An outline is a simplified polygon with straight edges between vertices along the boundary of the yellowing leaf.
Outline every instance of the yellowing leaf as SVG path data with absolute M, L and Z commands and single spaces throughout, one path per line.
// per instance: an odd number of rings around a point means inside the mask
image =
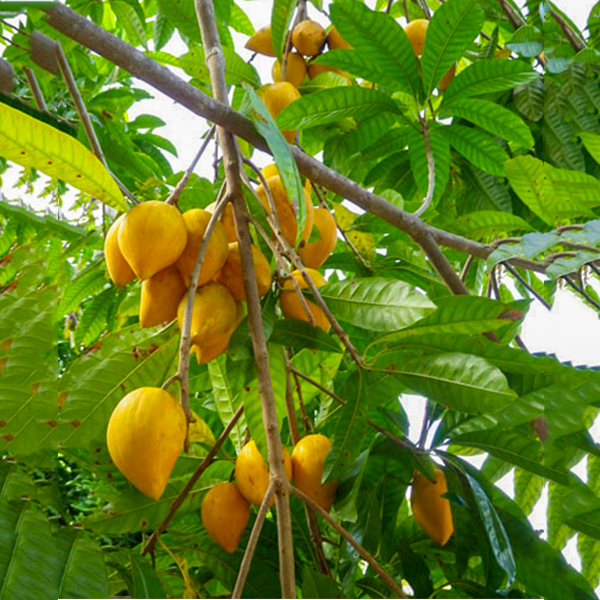
M 123 197 L 115 181 L 99 159 L 82 144 L 74 138 L 26 114 L 4 104 L 0 104 L 0 155 L 25 167 L 33 167 L 51 177 L 59 178 L 76 188 L 95 197 L 111 207 L 121 211 L 128 210 Z
M 375 244 L 371 233 L 365 232 L 353 231 L 352 226 L 354 222 L 360 215 L 352 212 L 340 204 L 334 204 L 334 210 L 336 219 L 341 227 L 345 232 L 350 241 L 361 255 L 369 259 L 373 258 L 375 254 Z
M 191 423 L 189 427 L 189 442 L 202 443 L 212 447 L 215 443 L 215 439 L 213 434 L 206 422 L 193 411 L 192 413 L 197 422 Z

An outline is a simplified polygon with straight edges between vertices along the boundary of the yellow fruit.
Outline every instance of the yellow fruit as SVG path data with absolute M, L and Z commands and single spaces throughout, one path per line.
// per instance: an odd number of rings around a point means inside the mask
M 290 200 L 281 179 L 278 175 L 274 175 L 265 179 L 272 196 L 281 232 L 291 246 L 295 246 L 298 229 L 298 225 L 293 204 Z M 303 229 L 302 240 L 307 241 L 310 235 L 314 220 L 314 213 L 312 201 L 309 188 L 305 186 L 304 193 L 306 212 L 305 224 Z M 271 213 L 271 207 L 266 193 L 264 188 L 261 183 L 256 189 L 257 195 L 269 213 Z
M 240 451 L 236 459 L 235 470 L 235 476 L 239 491 L 249 503 L 259 507 L 263 500 L 268 487 L 269 479 L 269 471 L 258 449 L 254 440 L 250 440 Z M 292 464 L 288 452 L 283 446 L 282 448 L 284 463 L 284 469 L 289 482 L 292 478 Z M 275 499 L 273 496 L 268 506 L 274 505 Z
M 289 53 L 288 55 L 284 81 L 288 82 L 296 87 L 300 87 L 304 81 L 307 71 L 305 62 L 302 56 L 296 53 Z M 280 62 L 277 60 L 273 63 L 272 72 L 273 82 L 281 82 L 282 80 L 281 75 L 282 67 Z
M 135 390 L 126 395 L 115 408 L 109 420 L 107 432 L 107 444 L 110 455 L 115 465 L 130 482 L 143 493 L 154 500 L 159 500 L 163 493 L 174 465 L 183 448 L 186 432 L 186 418 L 183 410 L 177 401 L 167 392 L 159 388 L 144 387 Z
M 280 112 L 290 104 L 301 97 L 295 86 L 285 81 L 272 84 L 263 92 L 262 98 L 271 116 L 275 119 Z M 285 138 L 289 143 L 293 142 L 297 132 L 289 130 L 283 130 L 282 132 Z
M 183 214 L 183 218 L 187 232 L 187 243 L 176 264 L 186 285 L 189 286 L 191 277 L 211 214 L 207 211 L 200 209 L 192 209 Z M 198 282 L 198 286 L 202 286 L 211 280 L 222 267 L 226 260 L 228 251 L 228 238 L 223 223 L 216 221 L 210 240 L 206 249 Z
M 272 45 L 271 26 L 267 25 L 254 33 L 248 40 L 245 46 L 247 49 L 269 56 L 275 56 L 276 54 Z
M 192 345 L 191 349 L 196 355 L 198 364 L 204 364 L 216 358 L 227 350 L 229 342 L 233 333 L 244 317 L 244 312 L 241 302 L 237 302 L 237 309 L 236 318 L 231 327 L 227 332 L 223 334 L 215 335 L 210 342 L 206 342 L 201 345 Z
M 441 546 L 445 545 L 454 531 L 450 502 L 441 496 L 448 491 L 445 476 L 441 470 L 435 469 L 436 483 L 431 483 L 422 473 L 416 473 L 414 479 L 411 500 L 411 507 L 415 520 L 428 536 Z
M 186 293 L 187 289 L 179 272 L 175 265 L 171 265 L 142 282 L 139 318 L 141 327 L 152 327 L 165 322 L 169 322 L 176 318 L 179 304 Z
M 226 286 L 237 301 L 246 301 L 246 296 L 243 281 L 240 251 L 238 242 L 233 242 L 229 244 L 229 252 L 228 257 L 223 267 L 215 279 L 220 283 Z M 260 249 L 252 245 L 252 254 L 259 297 L 263 297 L 268 291 L 271 285 L 271 275 L 270 266 L 268 261 Z
M 437 86 L 440 91 L 445 91 L 448 87 L 452 81 L 455 75 L 456 69 L 456 63 L 454 63 L 448 70 L 445 74 L 440 81 Z
M 344 39 L 333 25 L 328 34 L 327 39 L 328 45 L 331 50 L 338 49 L 353 49 L 353 47 L 344 40 Z
M 132 282 L 137 277 L 124 257 L 118 245 L 118 234 L 125 215 L 121 215 L 111 226 L 106 236 L 104 248 L 106 264 L 111 279 L 115 285 L 122 287 Z
M 229 553 L 233 553 L 237 548 L 250 516 L 250 508 L 248 503 L 240 493 L 236 485 L 228 482 L 224 482 L 215 485 L 208 491 L 203 500 L 201 508 L 201 517 L 203 525 L 213 540 Z
M 308 63 L 307 70 L 310 81 L 322 73 L 329 72 L 333 72 L 343 76 L 349 81 L 349 77 L 347 73 L 339 69 L 322 64 L 312 63 Z
M 292 465 L 294 485 L 325 510 L 329 512 L 333 504 L 339 481 L 333 481 L 322 485 L 323 468 L 326 457 L 332 445 L 331 441 L 326 436 L 319 434 L 312 434 L 304 437 L 298 441 L 292 453 Z
M 325 208 L 317 207 L 314 211 L 314 223 L 313 227 L 319 231 L 320 239 L 306 244 L 305 246 L 298 249 L 298 253 L 305 266 L 317 269 L 322 265 L 333 251 L 337 241 L 337 229 L 335 220 L 331 213 Z
M 292 31 L 292 44 L 299 53 L 305 56 L 314 56 L 320 53 L 327 35 L 323 27 L 317 22 L 310 20 L 304 20 L 297 24 Z
M 235 325 L 238 313 L 238 307 L 233 297 L 227 288 L 219 283 L 211 282 L 197 289 L 195 294 L 192 312 L 191 335 L 191 343 L 201 347 L 209 347 L 225 336 L 230 335 Z M 187 299 L 187 294 L 180 302 L 177 315 L 179 328 L 182 330 L 185 307 Z
M 287 318 L 300 320 L 306 322 L 310 322 L 309 318 L 290 278 L 283 282 L 283 289 L 280 293 L 279 298 L 280 306 L 284 316 Z M 317 326 L 326 332 L 330 330 L 330 324 L 321 308 L 307 298 L 305 298 L 308 307 Z M 316 287 L 320 287 L 326 283 L 321 274 L 313 269 L 307 268 L 306 270 Z M 294 270 L 292 275 L 297 282 L 300 289 L 306 289 L 308 286 L 299 270 Z
M 404 27 L 404 31 L 408 37 L 416 56 L 421 56 L 423 52 L 426 34 L 429 23 L 429 21 L 425 19 L 417 19 L 410 22 Z
M 157 201 L 147 201 L 138 205 L 125 215 L 118 232 L 118 243 L 124 257 L 138 277 L 143 280 L 147 279 L 159 271 L 172 264 L 178 259 L 186 245 L 187 239 L 187 233 L 184 220 L 178 209 L 171 205 Z

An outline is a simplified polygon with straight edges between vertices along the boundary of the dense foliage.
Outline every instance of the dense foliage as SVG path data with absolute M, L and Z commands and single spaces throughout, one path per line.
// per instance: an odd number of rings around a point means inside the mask
M 291 395 L 302 433 L 323 433 L 334 442 L 325 462 L 325 480 L 341 480 L 331 514 L 410 597 L 593 599 L 600 580 L 600 450 L 589 431 L 600 409 L 600 371 L 527 352 L 518 335 L 532 301 L 551 305 L 560 286 L 600 312 L 600 3 L 593 8 L 583 32 L 549 2 L 528 0 L 522 12 L 509 0 L 333 1 L 274 0 L 271 18 L 273 48 L 281 59 L 295 9 L 336 28 L 353 49 L 326 50 L 312 62 L 335 67 L 300 86 L 301 97 L 272 120 L 260 98 L 263 81 L 242 41 L 255 32 L 248 15 L 258 3 L 214 0 L 232 107 L 250 117 L 270 147 L 303 220 L 307 211 L 298 174 L 279 130 L 299 130 L 298 143 L 309 155 L 378 196 L 389 211 L 360 211 L 328 188 L 325 174 L 319 192 L 344 234 L 320 270 L 327 282 L 319 292 L 358 352 L 357 362 L 337 335 L 280 315 L 278 280 L 260 302 L 281 439 L 290 452 L 293 446 L 286 397 Z M 53 27 L 51 3 L 0 3 L 0 169 L 23 167 L 15 190 L 2 185 L 0 229 L 0 598 L 102 598 L 117 594 L 140 598 L 226 597 L 231 594 L 257 512 L 254 508 L 237 552 L 227 553 L 212 540 L 199 519 L 203 497 L 214 484 L 232 479 L 236 455 L 250 435 L 266 458 L 267 440 L 248 318 L 242 319 L 223 354 L 203 366 L 190 360 L 191 407 L 205 423 L 176 463 L 163 496 L 155 502 L 134 488 L 113 465 L 106 446 L 107 423 L 117 403 L 135 388 L 161 385 L 178 370 L 178 324 L 139 328 L 140 282 L 119 288 L 108 279 L 103 253 L 104 235 L 117 214 L 133 206 L 81 145 L 90 146 L 73 101 L 40 33 L 61 42 L 111 173 L 139 200 L 165 200 L 183 176 L 168 161 L 181 144 L 201 144 L 182 135 L 172 142 L 158 133 L 169 115 L 143 114 L 131 120 L 127 112 L 149 95 L 131 74 Z M 211 96 L 211 83 L 193 0 L 67 0 L 66 5 L 159 63 L 179 72 L 195 88 Z M 302 501 L 290 497 L 298 597 L 393 598 L 387 585 L 329 523 L 319 519 L 326 565 L 319 562 Z M 415 472 L 430 478 L 443 466 L 454 525 L 453 537 L 441 548 L 415 522 L 409 499 Z M 244 597 L 280 598 L 277 520 L 275 508 L 268 513 L 244 589 Z M 151 556 L 140 554 L 144 544 L 241 404 L 245 413 L 174 516 Z M 181 211 L 213 204 L 225 178 L 222 161 L 211 179 L 192 175 L 178 202 Z M 420 63 L 400 24 L 426 17 L 433 13 Z M 41 215 L 26 205 L 42 171 L 51 176 L 42 192 L 50 208 Z M 411 423 L 406 411 L 410 393 L 428 398 L 425 423 Z M 547 488 L 547 532 L 535 531 L 528 518 Z M 245 185 L 245 201 L 256 222 L 267 228 L 262 206 Z M 37 108 L 23 68 L 32 69 L 48 109 Z M 393 219 L 419 210 L 428 235 Z M 569 566 L 561 552 L 575 535 L 581 570 Z M 251 225 L 252 237 L 276 270 L 273 250 Z M 239 137 L 242 154 L 266 163 L 265 155 Z M 513 470 L 515 494 L 507 495 L 495 483 Z M 437 85 L 455 62 L 457 74 L 443 93 Z M 180 56 L 166 50 L 178 35 L 187 48 Z M 586 458 L 587 479 L 579 479 L 571 469 Z M 423 426 L 420 442 L 412 443 L 407 432 Z M 462 280 L 468 294 L 457 295 L 450 282 Z M 474 454 L 486 457 L 479 469 L 468 460 Z

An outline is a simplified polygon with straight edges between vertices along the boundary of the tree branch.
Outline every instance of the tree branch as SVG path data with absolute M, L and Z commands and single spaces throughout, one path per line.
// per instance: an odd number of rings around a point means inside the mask
M 208 467 L 227 438 L 229 434 L 243 413 L 243 403 L 238 408 L 221 434 L 205 458 L 190 478 L 188 482 L 171 505 L 167 514 L 147 541 L 142 551 L 142 555 L 152 552 L 160 535 L 164 532 L 167 526 L 179 508 L 187 497 L 202 474 Z
M 394 580 L 364 548 L 340 525 L 322 508 L 304 493 L 291 485 L 291 493 L 298 497 L 308 506 L 321 516 L 332 527 L 338 532 L 341 537 L 348 542 L 379 576 L 397 596 L 399 598 L 407 598 L 402 590 Z
M 28 83 L 30 89 L 33 95 L 37 108 L 42 111 L 47 112 L 47 106 L 43 94 L 36 77 L 34 71 L 29 67 L 23 67 Z
M 270 470 L 270 483 L 274 486 L 276 497 L 280 577 L 282 598 L 295 598 L 295 582 L 291 512 L 289 502 L 289 483 L 285 474 L 283 456 L 269 366 L 269 358 L 262 323 L 261 311 L 252 256 L 250 235 L 244 209 L 240 177 L 240 153 L 233 135 L 222 127 L 218 127 L 218 134 L 223 157 L 227 188 L 227 196 L 233 203 L 235 224 L 239 243 L 244 286 L 248 308 L 248 322 L 252 340 L 268 448 L 268 455 Z M 212 0 L 194 0 L 214 95 L 217 102 L 229 109 L 227 90 L 224 77 L 225 63 L 217 30 L 214 9 Z
M 566 20 L 551 7 L 550 8 L 550 15 L 557 23 L 565 35 L 570 44 L 575 51 L 578 52 L 586 48 L 586 44 L 573 29 Z

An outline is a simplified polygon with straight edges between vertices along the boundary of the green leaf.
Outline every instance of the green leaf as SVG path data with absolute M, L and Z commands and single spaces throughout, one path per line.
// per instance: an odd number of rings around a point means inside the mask
M 277 124 L 281 129 L 290 130 L 317 126 L 335 122 L 350 117 L 361 119 L 367 118 L 386 111 L 398 114 L 402 113 L 400 105 L 388 95 L 380 91 L 353 86 L 328 89 L 303 96 L 285 108 L 277 117 Z
M 0 103 L 0 119 L 2 126 L 0 133 L 0 156 L 13 161 L 22 166 L 35 168 L 51 177 L 61 179 L 81 191 L 94 197 L 119 211 L 127 211 L 127 206 L 115 181 L 99 159 L 81 143 L 71 136 L 5 104 Z
M 507 324 L 507 320 L 501 317 L 510 309 L 508 305 L 483 297 L 470 296 L 466 297 L 447 296 L 440 298 L 436 301 L 438 306 L 434 312 L 400 331 L 388 334 L 377 340 L 378 344 L 391 342 L 415 335 L 444 335 L 449 333 L 472 334 L 495 330 Z
M 595 134 L 588 132 L 579 132 L 578 135 L 580 138 L 586 149 L 594 159 L 598 163 L 600 164 L 600 135 Z
M 494 135 L 516 143 L 526 148 L 531 148 L 533 144 L 533 138 L 529 129 L 525 123 L 517 114 L 501 105 L 483 99 L 459 98 L 448 104 L 439 117 L 454 116 L 471 122 Z
M 326 352 L 343 352 L 338 339 L 318 328 L 313 327 L 309 324 L 298 320 L 288 319 L 284 319 L 275 321 L 273 332 L 269 338 L 271 342 L 300 350 L 304 348 L 309 348 Z
M 442 108 L 454 102 L 458 97 L 468 97 L 497 92 L 513 89 L 539 79 L 539 74 L 531 68 L 530 63 L 514 60 L 506 60 L 490 59 L 475 62 L 458 74 L 444 93 L 442 103 Z
M 153 39 L 155 51 L 160 51 L 170 40 L 174 32 L 174 27 L 171 22 L 168 21 L 160 9 L 157 9 L 153 27 Z
M 239 381 L 228 376 L 226 365 L 226 356 L 223 355 L 208 363 L 208 368 L 216 407 L 222 422 L 227 425 L 243 400 L 241 393 L 241 386 Z M 230 436 L 235 448 L 238 453 L 243 444 L 245 421 L 243 414 L 231 431 Z
M 545 482 L 543 478 L 530 472 L 520 468 L 515 468 L 514 488 L 515 494 L 515 501 L 525 514 L 529 515 L 540 498 L 542 493 Z
M 541 79 L 536 79 L 527 84 L 515 89 L 513 93 L 514 102 L 515 106 L 524 116 L 533 121 L 540 121 L 544 115 L 545 94 L 544 83 Z
M 337 56 L 343 57 L 342 53 L 346 52 L 349 68 L 355 58 L 360 67 L 360 75 L 374 82 L 391 84 L 415 98 L 421 96 L 421 84 L 417 61 L 408 38 L 399 24 L 387 14 L 373 11 L 361 3 L 345 1 L 334 3 L 331 7 L 331 20 L 347 42 L 353 46 L 354 51 L 338 51 Z M 372 75 L 364 68 L 370 66 Z
M 520 217 L 504 211 L 493 211 L 479 211 L 463 215 L 457 218 L 449 225 L 449 229 L 462 236 L 477 240 L 502 236 L 509 232 L 516 231 L 526 231 L 534 229 L 529 223 Z
M 537 27 L 530 25 L 524 25 L 517 29 L 508 42 L 507 47 L 513 51 L 525 57 L 533 57 L 539 55 L 542 51 L 544 47 L 543 42 L 543 33 Z
M 306 598 L 321 599 L 338 598 L 342 597 L 342 592 L 334 580 L 327 576 L 311 569 L 305 564 L 302 571 L 302 596 Z
M 504 150 L 492 137 L 480 130 L 471 128 L 453 123 L 451 126 L 441 129 L 448 138 L 450 143 L 456 150 L 477 167 L 484 171 L 493 175 L 504 176 L 504 165 L 508 158 L 508 156 Z
M 600 540 L 600 498 L 595 494 L 586 486 L 582 485 L 577 485 L 564 500 L 563 510 L 564 510 L 563 520 L 566 525 L 573 529 L 581 532 L 597 540 Z
M 449 0 L 435 11 L 428 27 L 423 54 L 421 61 L 425 93 L 428 97 L 453 63 L 458 60 L 473 41 L 480 31 L 484 21 L 484 14 L 475 0 Z
M 413 287 L 401 281 L 383 278 L 357 278 L 328 284 L 318 290 L 328 306 L 339 319 L 353 324 L 359 327 L 376 331 L 388 331 L 396 329 L 401 329 L 413 323 L 434 310 L 435 306 L 427 297 L 419 292 Z
M 401 381 L 413 390 L 443 405 L 459 411 L 474 414 L 492 414 L 505 409 L 517 396 L 510 388 L 504 375 L 500 370 L 479 357 L 455 352 L 425 356 L 421 358 L 407 358 L 400 353 L 394 351 L 382 355 L 376 363 L 377 368 L 397 375 Z
M 281 179 L 294 207 L 298 224 L 297 243 L 302 238 L 306 216 L 306 205 L 304 193 L 298 170 L 287 142 L 269 112 L 264 103 L 250 86 L 244 85 L 247 97 L 251 105 L 252 110 L 250 115 L 255 124 L 258 131 L 266 140 L 275 160 Z
M 147 49 L 147 39 L 145 27 L 145 20 L 142 20 L 134 7 L 126 2 L 111 0 L 110 5 L 118 22 L 124 29 L 131 44 L 135 46 L 140 45 Z
M 360 371 L 356 371 L 345 383 L 339 391 L 340 395 L 346 400 L 346 404 L 340 411 L 335 428 L 332 447 L 326 457 L 323 469 L 323 482 L 334 480 L 351 468 L 361 451 L 361 445 L 360 441 L 363 437 L 366 428 L 369 398 L 367 392 L 366 383 Z
M 538 440 L 513 432 L 494 430 L 485 430 L 466 433 L 452 438 L 452 444 L 482 449 L 490 454 L 533 473 L 565 485 L 569 485 L 570 481 L 568 472 L 562 471 L 544 466 L 543 459 L 542 445 Z
M 200 30 L 199 28 L 193 0 L 157 0 L 157 4 L 162 13 L 181 33 L 194 42 L 201 42 Z
M 130 552 L 130 557 L 133 580 L 133 584 L 132 597 L 138 599 L 161 599 L 166 597 L 165 591 L 152 565 L 142 557 L 139 557 Z
M 87 346 L 96 340 L 106 327 L 109 316 L 116 300 L 115 289 L 111 287 L 105 290 L 86 304 L 84 308 L 75 331 L 75 343 L 78 347 L 82 345 Z
M 493 505 L 484 490 L 475 478 L 466 473 L 465 475 L 471 489 L 479 515 L 482 521 L 495 558 L 498 564 L 505 572 L 507 576 L 506 586 L 510 588 L 514 582 L 517 568 L 516 566 L 512 548 L 505 529 Z
M 273 45 L 276 55 L 281 63 L 283 54 L 286 37 L 289 29 L 296 5 L 295 0 L 274 0 L 271 15 L 271 36 Z

